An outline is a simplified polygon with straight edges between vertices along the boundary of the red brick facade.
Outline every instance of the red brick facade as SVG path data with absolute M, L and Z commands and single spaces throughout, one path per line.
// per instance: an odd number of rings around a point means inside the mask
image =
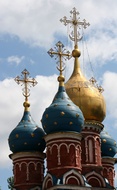
M 43 181 L 44 175 L 44 159 L 45 155 L 41 153 L 37 152 L 19 152 L 21 153 L 16 153 L 9 156 L 11 157 L 13 161 L 13 165 L 14 181 L 14 187 L 18 190 L 27 190 L 32 188 L 36 186 L 41 186 Z

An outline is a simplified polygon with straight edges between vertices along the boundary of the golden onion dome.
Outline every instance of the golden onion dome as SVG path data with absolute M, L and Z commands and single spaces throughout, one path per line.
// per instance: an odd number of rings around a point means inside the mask
M 75 59 L 74 64 L 74 69 L 72 74 L 69 80 L 65 83 L 66 91 L 71 100 L 80 108 L 83 113 L 85 120 L 93 120 L 101 122 L 104 120 L 106 113 L 106 107 L 104 98 L 102 94 L 101 89 L 97 88 L 93 80 L 92 82 L 87 80 L 83 75 L 80 68 L 80 64 L 78 58 L 80 56 L 80 52 L 76 46 L 74 51 L 73 49 L 72 55 Z

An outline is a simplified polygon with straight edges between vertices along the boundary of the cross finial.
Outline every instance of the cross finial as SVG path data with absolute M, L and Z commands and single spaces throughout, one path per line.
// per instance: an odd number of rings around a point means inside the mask
M 65 26 L 69 24 L 71 24 L 71 27 L 73 27 L 73 30 L 69 36 L 72 41 L 74 41 L 74 46 L 77 46 L 77 42 L 81 40 L 82 38 L 82 36 L 81 36 L 79 31 L 77 30 L 80 29 L 80 25 L 81 26 L 85 29 L 91 24 L 87 23 L 85 19 L 82 21 L 80 21 L 80 17 L 78 17 L 76 16 L 80 14 L 79 13 L 74 6 L 73 10 L 70 11 L 70 12 L 72 16 L 70 16 L 71 18 L 71 20 L 67 19 L 67 18 L 66 16 L 62 17 L 64 18 L 59 20 L 64 23 Z
M 54 47 L 55 51 L 51 48 L 48 52 L 48 54 L 52 57 L 56 56 L 55 57 L 56 60 L 58 57 L 57 68 L 60 72 L 60 76 L 58 78 L 59 83 L 61 79 L 62 80 L 63 80 L 62 77 L 63 79 L 62 73 L 64 70 L 65 69 L 65 65 L 62 58 L 64 58 L 66 61 L 66 59 L 70 59 L 71 57 L 71 55 L 69 51 L 65 51 L 67 50 L 65 49 L 63 44 L 59 41 L 59 42 L 56 43 L 56 47 L 55 48 Z
M 30 91 L 29 87 L 33 86 L 34 87 L 37 83 L 37 82 L 33 77 L 32 80 L 29 76 L 30 73 L 25 69 L 24 69 L 21 74 L 21 77 L 18 76 L 14 79 L 18 85 L 19 84 L 21 83 L 21 86 L 24 85 L 23 92 L 23 94 L 25 98 L 25 103 L 28 102 L 28 98 L 30 95 Z M 26 107 L 25 105 L 24 107 Z
M 93 77 L 89 80 L 92 84 L 93 85 L 97 82 L 95 78 Z
M 98 86 L 98 89 L 101 94 L 104 90 L 101 86 Z
M 101 86 L 97 86 L 99 85 L 95 83 L 98 82 L 96 80 L 93 76 L 89 81 L 90 81 L 92 85 L 96 87 L 101 94 L 104 90 Z

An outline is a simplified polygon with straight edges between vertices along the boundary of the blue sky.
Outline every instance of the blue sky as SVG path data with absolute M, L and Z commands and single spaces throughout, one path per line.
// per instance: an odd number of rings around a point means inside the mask
M 49 56 L 47 52 L 52 46 L 52 49 L 59 40 L 63 42 L 67 49 L 71 51 L 73 46 L 68 37 L 70 31 L 70 27 L 65 27 L 59 20 L 65 16 L 70 17 L 70 11 L 75 6 L 80 13 L 81 20 L 86 19 L 91 25 L 84 31 L 86 42 L 83 49 L 82 42 L 79 43 L 79 47 L 81 51 L 82 55 L 80 59 L 82 69 L 89 80 L 93 75 L 99 83 L 104 89 L 104 95 L 107 105 L 107 115 L 104 121 L 105 128 L 114 139 L 117 140 L 116 134 L 117 134 L 117 75 L 117 13 L 116 9 L 117 5 L 117 1 L 103 0 L 96 1 L 90 0 L 85 1 L 79 0 L 20 0 L 0 0 L 0 77 L 0 143 L 1 147 L 0 170 L 0 185 L 3 190 L 7 190 L 7 178 L 12 176 L 12 163 L 8 156 L 10 153 L 7 141 L 10 132 L 17 125 L 21 118 L 23 113 L 23 105 L 24 98 L 22 95 L 22 87 L 17 85 L 14 81 L 14 78 L 22 72 L 25 68 L 29 71 L 31 76 L 36 78 L 38 85 L 31 89 L 31 95 L 29 99 L 31 106 L 31 113 L 34 120 L 41 126 L 40 121 L 44 110 L 51 102 L 57 89 L 57 78 L 58 72 L 56 68 L 56 61 Z M 73 69 L 73 58 L 72 60 L 66 61 L 66 69 L 64 73 L 67 81 Z M 116 182 L 117 187 L 117 179 Z

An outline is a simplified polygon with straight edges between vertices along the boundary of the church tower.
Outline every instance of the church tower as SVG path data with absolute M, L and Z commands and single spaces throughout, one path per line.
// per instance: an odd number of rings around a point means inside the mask
M 78 48 L 78 43 L 82 38 L 78 30 L 80 26 L 84 27 L 89 26 L 89 23 L 86 23 L 86 20 L 80 21 L 77 17 L 78 13 L 75 8 L 70 13 L 73 15 L 72 20 L 68 20 L 65 16 L 61 21 L 62 22 L 66 25 L 70 23 L 72 24 L 74 31 L 70 37 L 70 39 L 74 41 L 74 50 L 72 51 L 72 55 L 74 58 L 74 69 L 72 74 L 70 78 L 66 83 L 65 85 L 66 91 L 71 100 L 80 108 L 83 113 L 85 120 L 83 129 L 81 133 L 82 133 L 82 139 L 81 143 L 82 151 L 81 161 L 82 167 L 82 175 L 84 175 L 88 183 L 93 187 L 97 187 L 104 188 L 106 187 L 106 183 L 105 179 L 106 175 L 104 175 L 103 166 L 105 163 L 105 159 L 103 159 L 103 163 L 102 165 L 101 148 L 101 143 L 100 134 L 102 130 L 104 127 L 102 123 L 105 117 L 106 113 L 106 108 L 105 101 L 102 95 L 103 90 L 102 87 L 98 87 L 96 84 L 96 80 L 93 77 L 89 80 L 86 79 L 83 74 L 81 70 L 80 65 L 79 58 L 81 54 Z M 117 148 L 115 144 L 114 147 L 116 151 L 117 151 Z M 111 181 L 110 185 L 112 186 L 114 185 Z M 109 162 L 107 165 L 110 164 Z M 113 164 L 114 166 L 114 161 Z
M 103 128 L 103 126 L 101 122 L 104 118 L 105 116 L 105 102 L 103 97 L 101 93 L 101 89 L 96 88 L 95 83 L 95 81 L 92 77 L 92 81 L 88 81 L 83 75 L 80 68 L 79 58 L 81 54 L 78 48 L 78 42 L 83 37 L 79 37 L 78 28 L 78 27 L 82 25 L 85 29 L 87 25 L 90 25 L 84 20 L 82 23 L 77 17 L 78 13 L 75 8 L 74 8 L 72 12 L 71 13 L 73 16 L 72 20 L 67 20 L 66 18 L 62 20 L 61 21 L 67 24 L 68 23 L 72 22 L 73 27 L 74 29 L 73 36 L 69 37 L 74 41 L 74 49 L 72 53 L 72 54 L 74 58 L 74 69 L 72 74 L 70 78 L 66 83 L 65 88 L 66 86 L 66 91 L 68 95 L 74 103 L 78 106 L 79 106 L 83 113 L 85 120 L 84 127 L 82 131 L 82 173 L 86 178 L 89 183 L 93 186 L 102 186 L 102 188 L 104 184 L 103 179 L 101 175 L 102 168 L 101 159 L 101 150 L 100 137 L 100 133 Z
M 14 184 L 14 186 L 15 190 L 40 190 L 43 181 L 44 173 L 44 161 L 45 155 L 43 152 L 45 148 L 45 142 L 43 138 L 45 134 L 42 129 L 38 127 L 38 125 L 34 122 L 32 118 L 29 110 L 30 104 L 28 101 L 29 94 L 29 90 L 28 88 L 29 84 L 33 86 L 35 86 L 37 83 L 35 79 L 32 79 L 28 77 L 29 73 L 26 69 L 22 72 L 22 77 L 20 78 L 19 76 L 15 78 L 15 80 L 19 85 L 20 83 L 24 85 L 23 94 L 25 96 L 24 109 L 24 113 L 22 118 L 18 125 L 13 130 L 10 134 L 8 140 L 10 149 L 12 152 L 9 157 L 12 159 L 13 163 Z
M 43 190 L 60 189 L 71 189 L 76 188 L 81 186 L 85 186 L 85 182 L 83 177 L 81 174 L 81 132 L 84 122 L 84 118 L 80 109 L 71 101 L 66 93 L 64 85 L 64 77 L 62 71 L 64 70 L 63 61 L 64 56 L 69 57 L 69 52 L 65 52 L 63 44 L 59 41 L 56 45 L 57 52 L 52 49 L 48 52 L 52 57 L 56 54 L 59 58 L 59 64 L 57 67 L 60 72 L 58 79 L 59 85 L 58 92 L 57 92 L 51 105 L 47 108 L 43 114 L 42 119 L 42 125 L 47 135 L 45 137 L 46 144 L 47 150 L 46 148 L 47 164 L 47 173 L 44 180 L 43 185 Z

